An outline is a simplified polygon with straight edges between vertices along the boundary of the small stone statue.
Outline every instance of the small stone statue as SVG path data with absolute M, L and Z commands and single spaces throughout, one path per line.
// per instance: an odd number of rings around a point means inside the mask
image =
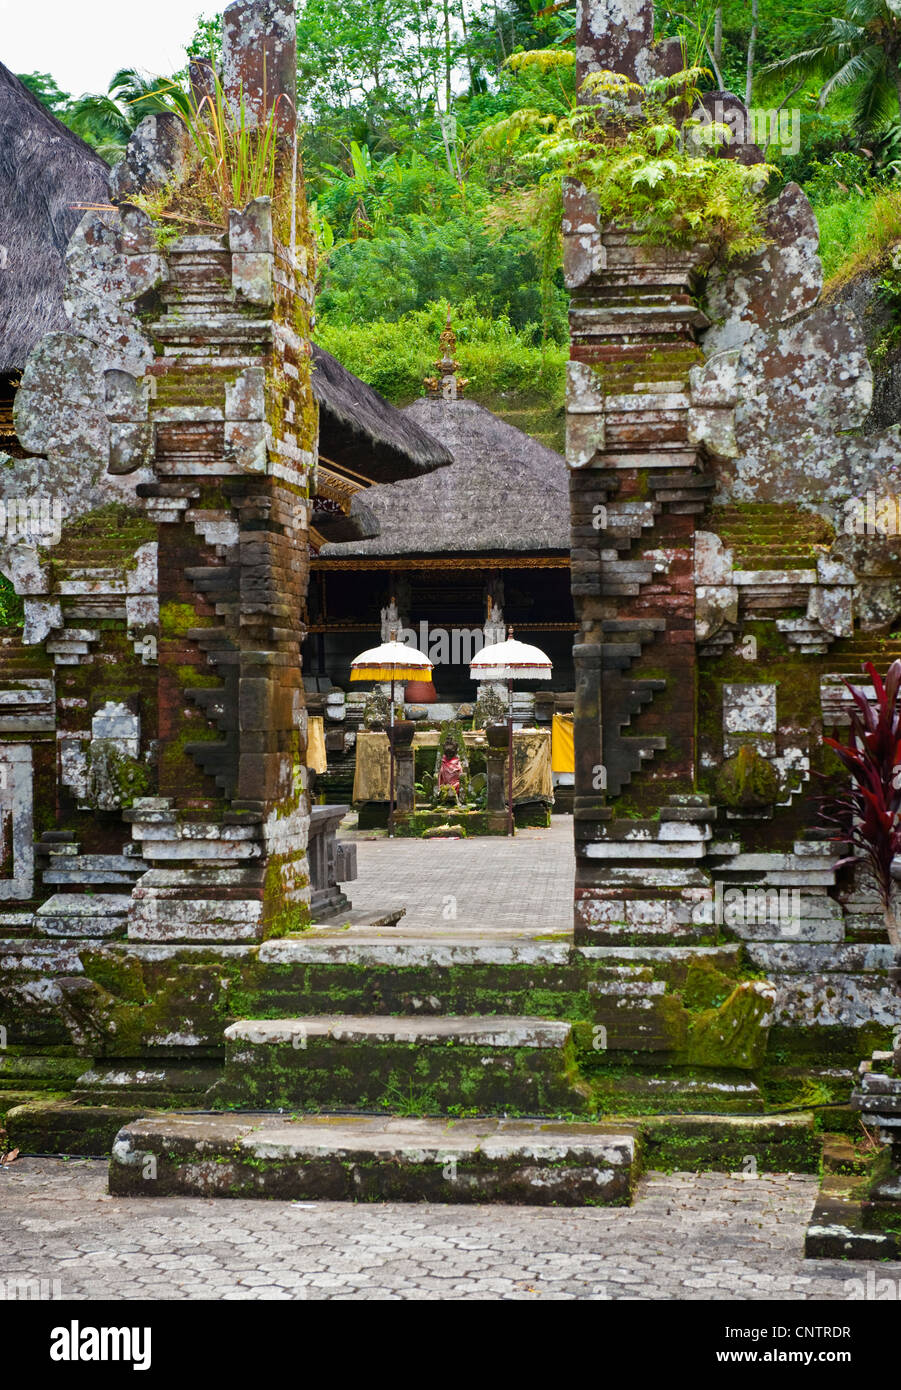
M 380 609 L 380 619 L 381 641 L 385 643 L 390 641 L 397 640 L 399 630 L 401 626 L 400 615 L 396 599 L 392 597 L 387 607 Z
M 455 794 L 459 799 L 462 773 L 463 771 L 456 741 L 449 739 L 445 744 L 439 772 L 438 783 L 439 790 L 444 787 L 452 787 Z

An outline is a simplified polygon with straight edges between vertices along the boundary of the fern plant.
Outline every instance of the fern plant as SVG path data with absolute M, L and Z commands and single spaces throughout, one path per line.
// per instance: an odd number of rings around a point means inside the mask
M 515 145 L 528 133 L 531 145 L 518 158 L 538 176 L 530 189 L 516 189 L 494 207 L 493 225 L 538 225 L 541 234 L 543 298 L 548 305 L 553 295 L 553 280 L 559 265 L 563 184 L 567 179 L 582 182 L 597 200 L 601 222 L 631 229 L 640 241 L 675 247 L 704 243 L 722 260 L 751 254 L 765 245 L 764 213 L 767 184 L 776 170 L 768 164 L 746 165 L 721 156 L 732 135 L 727 126 L 691 115 L 700 105 L 700 82 L 709 75 L 704 68 L 692 67 L 642 85 L 611 71 L 592 72 L 580 87 L 581 100 L 563 117 L 523 110 L 483 131 L 478 139 L 488 148 L 502 140 Z
M 697 109 L 701 99 L 698 84 L 706 70 L 694 68 L 639 86 L 621 75 L 604 71 L 590 74 L 581 89 L 588 100 L 540 141 L 532 159 L 552 161 L 554 179 L 564 176 L 580 180 L 597 198 L 601 220 L 634 227 L 641 240 L 683 246 L 703 240 L 726 259 L 754 252 L 764 244 L 763 223 L 764 193 L 773 168 L 764 164 L 748 166 L 720 156 L 731 135 L 727 126 L 686 114 Z

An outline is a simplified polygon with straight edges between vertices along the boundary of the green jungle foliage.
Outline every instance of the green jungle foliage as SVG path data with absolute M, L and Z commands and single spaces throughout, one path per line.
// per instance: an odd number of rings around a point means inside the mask
M 644 121 L 604 135 L 576 110 L 574 47 L 575 4 L 526 0 L 305 0 L 298 21 L 299 58 L 298 107 L 304 122 L 305 176 L 320 248 L 317 335 L 347 366 L 396 401 L 412 399 L 430 370 L 447 307 L 451 308 L 471 395 L 486 401 L 519 396 L 552 404 L 561 401 L 567 301 L 560 270 L 559 185 L 566 171 L 587 176 L 609 214 L 632 219 L 643 234 L 673 241 L 708 240 L 726 257 L 759 246 L 761 202 L 789 178 L 805 187 L 820 221 L 824 270 L 837 284 L 865 266 L 885 271 L 901 232 L 901 16 L 893 0 L 810 0 L 791 8 L 770 0 L 693 0 L 656 7 L 659 35 L 682 39 L 685 69 L 680 86 L 658 86 L 642 94 Z M 732 91 L 755 106 L 790 113 L 799 137 L 797 150 L 766 149 L 770 178 L 711 156 L 716 151 L 678 138 L 675 122 L 679 105 L 694 88 Z M 140 118 L 173 103 L 167 80 L 125 65 L 104 93 L 70 97 L 45 73 L 22 77 L 54 113 L 113 161 Z M 200 19 L 187 55 L 217 58 L 218 19 Z M 608 110 L 630 96 L 609 76 L 597 79 Z M 721 136 L 709 125 L 703 133 L 713 147 Z

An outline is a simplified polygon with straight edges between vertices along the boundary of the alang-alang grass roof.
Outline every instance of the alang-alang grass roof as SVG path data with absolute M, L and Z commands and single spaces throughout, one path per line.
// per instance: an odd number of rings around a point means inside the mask
M 52 115 L 2 63 L 0 63 L 0 374 L 20 370 L 34 346 L 47 333 L 68 326 L 63 303 L 65 249 L 84 213 L 82 205 L 108 202 L 108 168 L 100 156 Z
M 396 480 L 413 479 L 452 462 L 452 454 L 445 445 L 432 436 L 410 412 L 398 410 L 370 386 L 358 379 L 325 350 L 313 345 L 312 389 L 320 406 L 320 454 L 324 462 L 332 461 L 378 483 L 390 483 Z
M 380 534 L 370 539 L 325 545 L 319 553 L 324 558 L 451 554 L 481 554 L 569 552 L 570 544 L 567 467 L 564 458 L 473 401 L 420 398 L 401 414 L 439 440 L 453 454 L 454 464 L 398 486 L 377 486 L 366 492 L 366 504 L 378 520 Z

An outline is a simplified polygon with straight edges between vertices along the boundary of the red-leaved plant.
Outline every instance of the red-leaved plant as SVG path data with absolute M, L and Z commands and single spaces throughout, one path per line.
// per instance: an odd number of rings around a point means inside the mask
M 899 711 L 899 690 L 901 686 L 901 660 L 894 661 L 883 682 L 872 663 L 866 663 L 864 668 L 874 687 L 875 700 L 871 700 L 862 690 L 845 681 L 856 706 L 850 717 L 851 727 L 850 740 L 847 745 L 828 737 L 823 742 L 832 748 L 852 778 L 850 792 L 832 801 L 833 814 L 824 814 L 823 819 L 840 829 L 854 851 L 835 866 L 864 862 L 870 866 L 882 901 L 889 940 L 896 947 L 901 946 L 901 928 L 897 908 L 895 885 L 891 872 L 893 860 L 901 851 L 901 715 Z

